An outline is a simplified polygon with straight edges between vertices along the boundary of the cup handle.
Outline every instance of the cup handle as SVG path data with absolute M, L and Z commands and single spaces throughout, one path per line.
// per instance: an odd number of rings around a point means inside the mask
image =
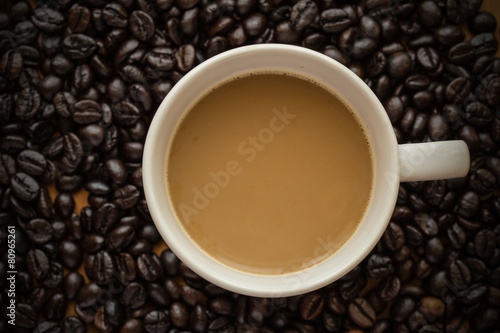
M 463 177 L 468 174 L 470 163 L 470 157 L 468 148 L 465 142 L 461 140 L 453 140 L 449 141 L 444 141 L 398 145 L 400 172 L 400 181 L 404 182 L 454 178 Z

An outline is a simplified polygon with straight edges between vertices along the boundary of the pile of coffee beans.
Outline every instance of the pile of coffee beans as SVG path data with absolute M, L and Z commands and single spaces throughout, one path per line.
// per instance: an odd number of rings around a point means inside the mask
M 480 11 L 482 0 L 291 0 L 78 0 L 48 0 L 39 2 L 9 1 L 0 3 L 0 265 L 1 307 L 0 332 L 121 332 L 365 332 L 500 332 L 500 59 L 496 59 L 498 26 L 494 15 Z M 201 62 L 223 51 L 243 45 L 270 42 L 295 44 L 324 53 L 348 67 L 369 85 L 386 108 L 399 143 L 463 139 L 471 151 L 471 170 L 466 178 L 401 184 L 397 204 L 383 239 L 363 262 L 340 280 L 318 291 L 290 298 L 254 298 L 231 293 L 203 280 L 168 251 L 153 253 L 153 245 L 162 242 L 148 212 L 143 193 L 141 159 L 148 125 L 161 100 L 184 74 Z M 75 194 L 84 189 L 89 194 L 85 207 L 75 213 Z M 7 322 L 13 317 L 7 307 L 14 302 L 15 327 Z M 15 257 L 12 251 L 11 234 L 15 234 Z M 7 279 L 15 269 L 15 283 Z

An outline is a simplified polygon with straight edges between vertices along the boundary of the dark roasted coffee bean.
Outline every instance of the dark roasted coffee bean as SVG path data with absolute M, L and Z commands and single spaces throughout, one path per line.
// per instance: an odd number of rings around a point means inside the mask
M 176 327 L 181 328 L 185 328 L 188 326 L 189 320 L 189 311 L 186 305 L 180 302 L 175 302 L 173 303 L 172 303 L 169 309 L 169 315 L 171 323 Z
M 401 287 L 401 283 L 399 278 L 397 276 L 393 276 L 391 275 L 386 278 L 379 283 L 378 288 L 378 294 L 380 298 L 383 302 L 392 302 L 398 295 Z
M 33 15 L 31 18 L 33 23 L 40 29 L 47 32 L 55 32 L 62 29 L 64 23 L 64 19 L 63 15 L 59 12 L 49 7 L 39 7 L 34 10 Z
M 20 52 L 17 52 L 13 50 L 8 50 L 10 51 L 5 52 L 0 59 L 0 72 L 6 79 L 11 80 L 17 79 L 19 76 L 23 67 L 23 58 Z
M 88 91 L 93 84 L 93 73 L 89 65 L 83 64 L 75 67 L 72 78 L 72 86 L 79 91 Z
M 448 57 L 452 62 L 456 64 L 465 65 L 470 64 L 474 60 L 475 54 L 474 50 L 472 46 L 469 42 L 464 42 L 454 45 L 448 52 Z
M 496 26 L 496 19 L 494 15 L 492 13 L 488 12 L 479 12 L 473 17 L 469 23 L 469 26 L 472 32 L 474 33 L 493 32 Z
M 20 152 L 17 158 L 17 165 L 20 170 L 32 176 L 37 176 L 42 174 L 45 170 L 47 163 L 47 161 L 43 155 L 36 151 L 32 150 L 25 150 Z
M 118 274 L 118 278 L 123 285 L 127 285 L 135 279 L 136 275 L 136 267 L 134 259 L 130 254 L 122 252 L 115 256 L 115 265 L 117 269 Z
M 166 333 L 170 326 L 170 320 L 168 315 L 166 311 L 157 310 L 153 310 L 147 314 L 144 318 L 144 325 L 143 323 L 144 330 L 148 333 Z
M 435 35 L 437 42 L 445 46 L 449 46 L 457 44 L 465 39 L 465 35 L 463 31 L 459 26 L 447 24 L 445 24 L 438 27 L 435 31 Z
M 368 275 L 374 278 L 382 278 L 388 275 L 392 272 L 394 268 L 392 262 L 392 261 L 389 257 L 383 256 L 376 254 L 374 254 L 368 257 L 367 266 L 367 271 Z
M 19 94 L 15 108 L 15 114 L 18 119 L 23 120 L 28 120 L 34 117 L 39 113 L 41 102 L 40 94 L 34 88 L 28 87 L 21 90 Z
M 33 308 L 38 312 L 42 309 L 45 304 L 47 297 L 47 293 L 46 289 L 42 287 L 37 287 L 39 288 L 34 289 L 32 293 L 30 295 L 27 300 L 27 303 L 32 305 Z
M 418 6 L 418 14 L 422 23 L 427 27 L 435 27 L 440 24 L 442 19 L 442 15 L 441 10 L 437 3 L 433 1 L 423 1 Z
M 132 309 L 137 309 L 141 307 L 145 304 L 147 296 L 146 290 L 142 284 L 137 282 L 131 282 L 126 286 L 121 295 L 121 300 L 124 305 Z
M 305 320 L 313 320 L 317 318 L 321 313 L 323 311 L 324 301 L 323 297 L 319 294 L 315 293 L 311 293 L 304 295 L 301 299 L 299 307 L 299 312 L 301 317 Z
M 111 256 L 108 252 L 104 251 L 100 251 L 96 253 L 93 265 L 93 275 L 94 279 L 98 285 L 104 286 L 109 284 L 113 278 L 115 271 L 113 260 Z
M 90 124 L 85 126 L 78 129 L 78 133 L 77 133 L 80 138 L 82 142 L 88 142 L 93 147 L 98 147 L 102 142 L 104 138 L 105 132 L 105 130 L 100 126 L 96 124 Z M 82 165 L 85 161 L 85 159 L 82 163 Z
M 494 116 L 489 107 L 484 104 L 480 102 L 473 102 L 468 104 L 465 111 L 465 117 L 468 123 L 474 126 L 486 128 L 490 126 L 493 120 Z
M 117 103 L 112 109 L 113 111 L 113 118 L 118 124 L 123 125 L 131 125 L 135 123 L 138 119 L 140 115 L 140 111 L 133 103 L 126 101 Z
M 103 249 L 104 249 L 105 243 L 105 237 L 101 235 L 92 233 L 86 233 L 83 239 L 82 246 L 82 247 L 84 251 L 90 253 L 94 253 Z
M 119 209 L 127 209 L 133 207 L 137 202 L 139 200 L 140 194 L 139 190 L 135 186 L 131 185 L 126 185 L 126 186 L 119 188 L 115 191 L 113 195 L 114 201 Z
M 91 100 L 81 100 L 74 104 L 72 112 L 72 117 L 75 122 L 79 124 L 86 124 L 95 123 L 102 119 L 102 112 L 101 108 L 98 103 Z
M 56 212 L 60 217 L 65 218 L 69 217 L 74 211 L 75 206 L 75 202 L 73 197 L 70 193 L 64 192 L 62 192 L 57 195 L 54 201 L 54 207 L 56 211 Z
M 77 6 L 70 9 L 67 16 L 68 22 L 68 27 L 75 33 L 80 33 L 85 31 L 89 25 L 91 18 L 91 14 L 89 9 L 85 7 L 81 6 Z
M 12 176 L 10 181 L 10 185 L 12 189 L 13 194 L 18 198 L 25 201 L 31 201 L 35 199 L 38 195 L 39 191 L 39 185 L 35 179 L 28 175 L 22 172 L 19 172 Z
M 439 56 L 435 49 L 431 47 L 422 47 L 417 50 L 417 58 L 418 62 L 425 70 L 430 71 L 434 70 L 439 66 L 440 62 Z
M 129 225 L 120 225 L 114 229 L 109 232 L 106 239 L 106 245 L 107 249 L 113 252 L 120 252 L 126 248 L 131 242 L 135 236 L 135 231 L 133 227 Z
M 75 242 L 71 240 L 65 240 L 61 242 L 59 250 L 59 254 L 62 264 L 66 267 L 70 269 L 75 269 L 81 265 L 83 258 L 83 253 L 80 245 Z
M 60 116 L 65 117 L 70 117 L 72 112 L 73 106 L 75 105 L 76 101 L 75 97 L 71 94 L 68 92 L 58 92 L 58 93 L 54 95 L 53 102 L 56 111 Z
M 470 44 L 471 44 L 474 50 L 476 56 L 485 55 L 494 55 L 498 48 L 498 43 L 495 37 L 492 33 L 481 33 L 476 35 L 470 40 Z
M 31 275 L 35 278 L 39 280 L 44 278 L 48 274 L 50 266 L 49 260 L 46 254 L 42 251 L 38 249 L 34 249 L 29 251 L 26 256 L 26 260 L 27 268 Z
M 102 18 L 104 22 L 108 25 L 112 27 L 123 28 L 127 27 L 128 21 L 128 13 L 124 7 L 117 3 L 110 3 L 103 8 L 102 13 Z
M 431 237 L 436 236 L 439 230 L 438 231 L 438 226 L 434 219 L 433 219 L 428 215 L 425 213 L 417 213 L 414 218 L 416 223 L 420 228 L 424 234 Z
M 376 314 L 371 306 L 365 299 L 361 298 L 357 298 L 349 304 L 348 310 L 349 318 L 355 323 L 360 326 L 364 328 L 368 328 L 372 326 L 375 322 L 376 318 Z
M 315 2 L 307 0 L 303 0 L 298 2 L 293 6 L 291 11 L 290 18 L 292 25 L 296 31 L 300 31 L 304 29 L 312 23 L 318 15 L 319 11 L 317 4 Z
M 131 13 L 129 19 L 129 27 L 132 35 L 140 41 L 146 41 L 152 38 L 154 33 L 154 23 L 153 19 L 149 14 L 145 12 L 140 10 L 136 10 Z
M 328 33 L 337 33 L 343 30 L 352 25 L 351 20 L 347 12 L 342 9 L 336 8 L 333 8 L 322 11 L 320 15 L 320 24 L 323 30 Z
M 385 247 L 392 251 L 396 251 L 400 249 L 404 244 L 405 239 L 403 230 L 401 228 L 397 223 L 390 222 L 382 238 L 382 241 Z
M 79 273 L 78 272 L 72 271 L 65 276 L 64 281 L 63 289 L 66 297 L 69 300 L 74 300 L 76 297 L 79 291 L 83 286 L 85 283 L 84 277 Z
M 412 61 L 408 53 L 404 52 L 397 52 L 390 55 L 388 59 L 388 67 L 389 75 L 395 78 L 402 78 L 406 76 L 412 68 Z
M 86 58 L 93 54 L 96 48 L 96 43 L 94 39 L 86 35 L 82 34 L 71 34 L 64 38 L 62 44 L 62 49 L 65 55 L 69 58 L 75 60 L 85 59 Z
M 494 233 L 489 230 L 480 230 L 476 235 L 474 239 L 474 245 L 475 253 L 481 258 L 486 259 L 490 257 L 493 253 L 495 249 L 495 243 L 496 245 L 495 237 Z
M 118 219 L 118 211 L 115 205 L 111 203 L 107 203 L 102 206 L 96 211 L 94 212 L 93 216 L 93 220 L 94 230 L 103 235 L 107 234 L 115 225 Z
M 146 281 L 150 282 L 158 279 L 163 273 L 162 269 L 161 264 L 157 255 L 155 253 L 151 254 L 141 254 L 137 259 L 137 270 L 140 277 Z
M 50 223 L 43 219 L 37 218 L 29 221 L 25 229 L 26 233 L 29 238 L 34 244 L 41 245 L 45 244 L 51 241 L 54 235 L 54 231 Z
M 63 319 L 66 313 L 67 301 L 66 297 L 60 293 L 53 293 L 48 299 L 46 305 L 44 309 L 44 314 L 46 319 L 51 320 L 59 321 Z
M 16 320 L 15 322 L 19 327 L 29 329 L 34 329 L 38 321 L 38 315 L 31 305 L 23 303 L 18 303 L 20 304 L 16 304 L 15 315 Z
M 191 306 L 194 306 L 198 304 L 205 305 L 207 305 L 207 297 L 201 292 L 189 286 L 182 286 L 180 295 L 185 303 Z M 167 284 L 167 289 L 171 294 L 171 289 Z

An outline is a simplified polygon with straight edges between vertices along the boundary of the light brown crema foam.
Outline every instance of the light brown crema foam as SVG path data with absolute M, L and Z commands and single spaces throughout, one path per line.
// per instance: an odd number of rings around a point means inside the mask
M 364 130 L 348 106 L 333 93 L 316 83 L 295 74 L 280 72 L 259 72 L 237 77 L 220 84 L 195 102 L 179 124 L 168 152 L 166 179 L 172 206 L 186 233 L 211 257 L 233 268 L 260 274 L 278 274 L 297 271 L 321 261 L 334 253 L 352 236 L 363 217 L 371 195 L 373 183 L 373 171 L 371 149 Z

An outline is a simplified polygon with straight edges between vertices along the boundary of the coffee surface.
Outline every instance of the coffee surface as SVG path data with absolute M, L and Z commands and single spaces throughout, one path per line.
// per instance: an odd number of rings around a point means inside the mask
M 274 274 L 296 271 L 321 261 L 336 251 L 351 237 L 363 217 L 371 195 L 373 176 L 371 151 L 364 130 L 345 103 L 318 84 L 289 73 L 254 73 L 233 79 L 213 89 L 193 105 L 178 127 L 168 153 L 167 182 L 173 207 L 186 232 L 203 250 L 216 259 L 232 267 L 256 273 Z

